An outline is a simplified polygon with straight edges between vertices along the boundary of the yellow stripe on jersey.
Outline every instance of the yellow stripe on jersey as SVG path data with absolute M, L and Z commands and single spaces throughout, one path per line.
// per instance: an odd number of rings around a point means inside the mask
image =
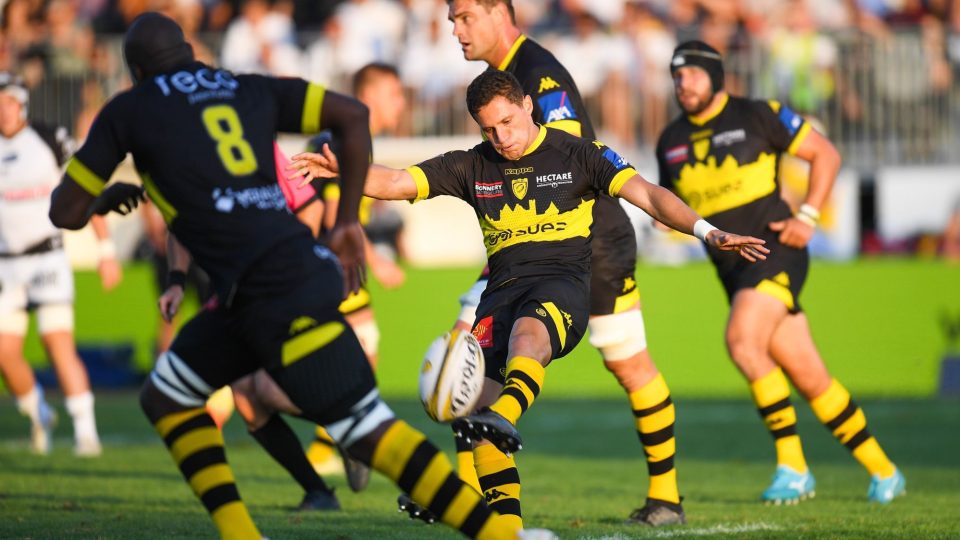
M 413 202 L 418 202 L 425 199 L 429 196 L 429 183 L 425 174 L 421 168 L 417 166 L 411 166 L 405 170 L 412 176 L 417 188 L 417 195 Z
M 322 191 L 321 198 L 323 201 L 328 202 L 334 200 L 339 200 L 341 192 L 339 184 L 331 182 L 325 185 Z
M 303 105 L 301 133 L 315 133 L 320 131 L 320 120 L 323 102 L 325 94 L 325 87 L 313 83 L 309 83 L 307 88 Z
M 173 206 L 162 194 L 159 190 L 149 174 L 141 171 L 140 176 L 150 198 L 156 206 L 167 224 L 170 224 L 177 216 L 178 212 Z
M 676 190 L 681 197 L 692 209 L 705 218 L 720 212 L 743 206 L 770 194 L 776 189 L 777 166 L 777 155 L 773 153 L 761 153 L 755 162 L 741 165 L 729 154 L 718 167 L 715 156 L 708 156 L 705 161 L 684 165 L 675 184 Z
M 560 311 L 553 302 L 544 302 L 542 305 L 550 316 L 554 323 L 557 330 L 561 349 L 565 348 L 565 344 L 567 333 L 564 318 Z
M 804 122 L 788 148 L 787 153 L 792 155 L 796 155 L 796 153 L 803 141 L 807 136 L 812 128 L 811 124 Z
M 70 161 L 66 169 L 66 174 L 77 184 L 90 194 L 95 197 L 100 195 L 105 188 L 106 181 L 97 175 L 76 158 L 74 156 Z
M 578 137 L 582 137 L 582 126 L 580 122 L 576 120 L 560 120 L 547 123 L 545 126 L 548 127 L 561 130 Z
M 281 358 L 283 366 L 288 366 L 330 343 L 340 335 L 344 330 L 344 325 L 337 321 L 332 321 L 298 335 L 291 339 L 286 341 L 282 346 Z
M 638 174 L 634 168 L 629 167 L 620 171 L 615 175 L 608 188 L 608 191 L 611 196 L 617 196 L 620 190 L 627 181 Z
M 515 56 L 519 48 L 522 44 L 527 38 L 525 35 L 521 34 L 514 42 L 511 47 L 506 56 L 503 60 L 499 65 L 497 69 L 503 71 L 508 66 Z
M 561 214 L 553 203 L 541 215 L 536 210 L 536 200 L 531 200 L 529 209 L 525 209 L 519 203 L 514 210 L 508 204 L 500 211 L 500 219 L 494 219 L 486 214 L 480 221 L 488 258 L 506 247 L 528 242 L 555 242 L 577 237 L 588 237 L 591 229 L 594 200 L 584 201 L 574 209 Z
M 693 124 L 698 126 L 702 126 L 719 115 L 725 108 L 729 100 L 729 95 L 725 93 L 722 97 L 720 106 L 712 113 L 706 116 L 695 116 L 687 115 L 687 119 Z
M 527 156 L 536 150 L 541 144 L 545 138 L 547 132 L 545 127 L 541 125 L 537 136 L 532 144 L 524 151 L 523 156 Z

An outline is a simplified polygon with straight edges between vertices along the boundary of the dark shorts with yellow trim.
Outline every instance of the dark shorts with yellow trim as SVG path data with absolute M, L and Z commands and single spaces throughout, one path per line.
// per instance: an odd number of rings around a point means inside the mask
M 553 359 L 561 358 L 573 350 L 582 338 L 586 330 L 589 316 L 589 287 L 586 276 L 582 278 L 567 276 L 519 277 L 495 289 L 488 288 L 481 298 L 473 331 L 479 342 L 484 353 L 486 376 L 501 383 L 505 381 L 505 372 L 511 331 L 516 320 L 522 317 L 532 317 L 541 320 L 546 327 L 550 337 Z
M 319 246 L 306 236 L 306 241 L 298 239 L 283 244 L 259 261 L 241 284 L 229 308 L 205 309 L 184 325 L 170 348 L 210 387 L 219 388 L 261 368 L 265 368 L 309 420 L 325 424 L 348 417 L 350 407 L 376 387 L 374 377 L 358 340 L 338 309 L 342 294 L 342 282 L 337 263 L 328 250 Z
M 639 293 L 634 276 L 637 262 L 636 250 L 637 246 L 634 229 L 628 218 L 616 199 L 606 197 L 600 199 L 594 211 L 595 221 L 593 232 L 592 245 L 590 293 L 590 315 L 606 315 L 623 312 L 639 301 Z M 610 207 L 611 203 L 617 207 Z
M 743 260 L 732 269 L 719 276 L 727 294 L 728 301 L 732 302 L 734 295 L 741 289 L 752 288 L 773 296 L 782 301 L 790 313 L 800 313 L 802 309 L 799 298 L 809 270 L 809 253 L 807 249 L 796 249 L 768 240 L 771 252 L 765 261 L 754 263 Z M 729 255 L 739 257 L 737 253 Z

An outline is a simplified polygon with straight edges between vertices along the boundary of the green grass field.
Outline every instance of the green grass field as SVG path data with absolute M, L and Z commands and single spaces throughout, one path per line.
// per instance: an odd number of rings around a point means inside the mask
M 756 501 L 773 470 L 773 446 L 721 344 L 725 302 L 709 267 L 701 264 L 675 269 L 642 267 L 638 272 L 652 351 L 674 392 L 678 415 L 678 469 L 689 522 L 686 527 L 651 530 L 622 525 L 623 518 L 642 501 L 648 483 L 641 453 L 623 395 L 587 344 L 549 368 L 544 394 L 521 423 L 526 445 L 517 458 L 524 483 L 524 515 L 529 525 L 551 527 L 564 538 L 606 539 L 720 536 L 736 538 L 959 538 L 960 530 L 960 402 L 934 398 L 941 357 L 949 346 L 940 327 L 942 316 L 960 317 L 960 269 L 932 261 L 874 260 L 847 265 L 816 264 L 803 299 L 827 364 L 863 404 L 873 432 L 908 477 L 908 496 L 884 508 L 864 502 L 869 477 L 815 419 L 804 404 L 799 405 L 801 435 L 817 482 L 817 498 L 795 507 L 764 507 Z M 28 423 L 16 414 L 10 398 L 0 398 L 0 538 L 179 538 L 214 537 L 214 529 L 136 405 L 135 391 L 98 392 L 99 424 L 106 448 L 103 458 L 79 461 L 70 454 L 70 428 L 60 398 L 53 396 L 62 416 L 53 456 L 43 458 L 27 454 Z M 345 511 L 335 514 L 296 514 L 288 510 L 301 498 L 296 485 L 256 446 L 235 417 L 227 427 L 228 454 L 235 467 L 240 488 L 263 532 L 272 538 L 409 539 L 454 537 L 449 531 L 408 521 L 395 511 L 396 489 L 378 477 L 363 495 L 350 494 L 341 477 L 332 477 Z M 410 271 L 408 285 L 396 291 L 374 291 L 382 330 L 380 382 L 396 411 L 451 452 L 450 432 L 426 419 L 415 399 L 416 373 L 424 347 L 451 322 L 457 311 L 456 296 L 471 283 L 476 269 Z M 145 268 L 132 266 L 122 289 L 103 296 L 91 274 L 78 274 L 78 339 L 82 342 L 132 342 L 142 365 L 150 362 L 154 302 Z M 32 344 L 29 357 L 42 362 L 42 351 Z M 310 426 L 293 420 L 305 440 Z

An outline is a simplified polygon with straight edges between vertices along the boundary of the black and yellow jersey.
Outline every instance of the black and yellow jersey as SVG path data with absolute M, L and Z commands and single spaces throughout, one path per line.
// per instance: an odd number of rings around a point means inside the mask
M 712 117 L 699 121 L 685 115 L 674 120 L 661 135 L 656 150 L 661 184 L 675 192 L 693 209 L 720 229 L 767 240 L 768 246 L 775 246 L 778 234 L 768 228 L 768 223 L 790 217 L 792 211 L 781 197 L 778 175 L 778 163 L 782 153 L 795 153 L 811 128 L 803 118 L 786 106 L 774 101 L 760 101 L 726 96 L 722 108 Z M 740 264 L 742 259 L 734 252 L 720 252 L 710 249 L 710 255 L 721 273 Z
M 597 138 L 580 94 L 571 75 L 552 53 L 525 35 L 521 35 L 513 44 L 508 54 L 497 68 L 511 73 L 518 79 L 525 93 L 533 98 L 533 120 L 548 127 L 556 128 L 589 140 Z M 596 203 L 595 214 L 604 218 L 595 220 L 594 234 L 597 239 L 594 246 L 595 251 L 617 250 L 626 244 L 636 244 L 635 233 L 628 216 L 616 199 L 602 193 Z M 635 249 L 630 255 L 629 265 L 631 270 L 635 263 Z
M 196 62 L 154 77 L 114 97 L 100 112 L 85 143 L 68 164 L 66 175 L 93 195 L 98 195 L 118 164 L 129 152 L 150 196 L 170 228 L 208 274 L 222 299 L 227 295 L 252 262 L 281 241 L 310 231 L 290 213 L 277 181 L 274 163 L 274 137 L 277 132 L 317 133 L 325 89 L 297 78 L 279 79 L 255 75 L 237 75 Z
M 590 271 L 590 245 L 594 203 L 600 191 L 616 196 L 623 184 L 636 173 L 632 166 L 612 149 L 599 142 L 579 138 L 558 130 L 541 126 L 536 140 L 517 161 L 510 161 L 498 154 L 489 142 L 484 142 L 467 151 L 448 152 L 409 168 L 418 188 L 417 201 L 442 194 L 462 198 L 473 207 L 479 220 L 488 257 L 491 286 L 497 286 L 510 279 L 520 277 L 586 273 Z

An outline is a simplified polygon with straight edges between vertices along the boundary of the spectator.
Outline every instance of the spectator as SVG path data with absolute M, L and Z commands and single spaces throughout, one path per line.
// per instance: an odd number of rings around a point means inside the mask
M 296 44 L 293 23 L 290 16 L 273 9 L 270 0 L 243 0 L 240 10 L 240 16 L 230 23 L 224 36 L 221 52 L 221 62 L 226 69 L 241 73 L 256 73 L 289 76 L 299 75 L 300 70 L 301 54 Z

